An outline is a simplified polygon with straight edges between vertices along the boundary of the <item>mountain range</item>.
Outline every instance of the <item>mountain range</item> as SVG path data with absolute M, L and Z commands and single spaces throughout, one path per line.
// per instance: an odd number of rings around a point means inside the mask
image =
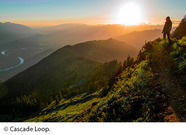
M 37 29 L 37 31 L 42 33 L 48 35 L 48 38 L 56 42 L 61 45 L 68 44 L 73 45 L 71 44 L 76 44 L 82 42 L 84 42 L 92 40 L 105 40 L 111 38 L 112 38 L 125 34 L 135 31 L 140 31 L 154 29 L 162 29 L 163 26 L 159 25 L 150 25 L 132 26 L 114 25 L 94 25 L 76 24 L 63 24 L 61 25 Z
M 35 64 L 45 57 L 47 56 L 56 50 L 66 45 L 73 45 L 84 41 L 106 39 L 117 36 L 135 30 L 139 30 L 159 28 L 163 26 L 151 26 L 149 25 L 141 26 L 125 27 L 121 25 L 96 25 L 72 24 L 64 24 L 56 26 L 37 29 L 32 29 L 26 26 L 18 24 L 10 23 L 0 23 L 0 33 L 1 37 L 0 50 L 1 52 L 0 57 L 1 61 L 0 68 L 0 82 L 7 80 L 15 75 L 20 72 Z M 128 55 L 134 56 L 136 54 L 140 47 L 145 40 L 149 40 L 152 38 L 148 37 L 149 38 L 136 38 L 132 44 L 133 47 L 129 53 L 125 53 L 131 48 L 131 42 L 125 38 L 128 45 L 123 46 L 121 50 L 126 50 L 125 52 L 118 49 L 114 50 L 115 48 L 110 48 L 108 44 L 108 49 L 109 53 L 112 53 L 112 49 L 115 56 L 117 52 L 117 58 L 112 56 L 107 53 L 107 58 L 102 56 L 100 56 L 101 52 L 99 53 L 100 58 L 96 58 L 101 60 L 102 62 L 109 58 L 109 60 L 114 58 L 118 59 L 125 57 Z M 89 51 L 96 49 L 92 45 Z M 104 52 L 107 47 L 105 47 L 101 50 Z M 133 36 L 133 40 L 135 36 L 135 33 L 130 35 Z M 144 31 L 140 31 L 141 35 L 143 35 Z M 97 44 L 96 42 L 92 42 L 93 44 Z M 87 55 L 86 57 L 91 57 Z

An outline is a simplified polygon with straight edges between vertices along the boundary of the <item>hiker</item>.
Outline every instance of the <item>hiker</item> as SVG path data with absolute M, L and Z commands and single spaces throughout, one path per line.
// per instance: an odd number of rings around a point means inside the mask
M 171 43 L 170 34 L 170 32 L 172 28 L 172 20 L 171 22 L 169 15 L 166 19 L 166 21 L 162 32 L 163 34 L 163 39 L 167 38 L 166 37 L 166 35 L 167 35 L 169 42 L 170 43 Z

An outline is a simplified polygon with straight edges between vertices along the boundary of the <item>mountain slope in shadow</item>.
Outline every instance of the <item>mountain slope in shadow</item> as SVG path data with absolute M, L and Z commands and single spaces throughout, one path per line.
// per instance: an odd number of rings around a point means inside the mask
M 116 72 L 118 65 L 117 60 L 122 60 L 126 58 L 129 54 L 133 55 L 134 53 L 133 48 L 127 45 L 123 42 L 111 39 L 107 39 L 109 40 L 91 41 L 87 42 L 78 44 L 73 46 L 66 46 L 56 51 L 42 60 L 40 62 L 24 71 L 18 74 L 4 83 L 2 83 L 0 88 L 1 98 L 1 105 L 5 108 L 2 113 L 10 112 L 12 109 L 16 110 L 16 114 L 26 115 L 29 112 L 36 112 L 44 107 L 45 107 L 56 99 L 60 100 L 62 98 L 69 98 L 76 95 L 84 93 L 90 93 L 94 92 L 102 87 L 107 84 L 110 76 Z

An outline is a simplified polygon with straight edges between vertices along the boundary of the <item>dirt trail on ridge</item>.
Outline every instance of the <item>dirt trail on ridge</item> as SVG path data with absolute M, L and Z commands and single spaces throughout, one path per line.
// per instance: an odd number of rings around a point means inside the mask
M 185 114 L 185 107 L 183 103 L 185 98 L 184 97 L 186 96 L 184 92 L 176 78 L 172 76 L 171 72 L 172 62 L 170 58 L 170 57 L 171 56 L 162 50 L 164 49 L 157 45 L 153 49 L 152 57 L 154 64 L 152 67 L 152 69 L 154 73 L 157 77 L 157 82 L 155 82 L 159 85 L 161 85 L 163 92 L 168 96 L 168 100 L 167 101 L 163 106 L 165 107 L 164 112 L 163 112 L 159 115 L 162 115 L 163 119 L 163 121 L 168 122 L 178 122 L 185 121 L 184 112 Z M 169 45 L 168 49 L 172 48 Z

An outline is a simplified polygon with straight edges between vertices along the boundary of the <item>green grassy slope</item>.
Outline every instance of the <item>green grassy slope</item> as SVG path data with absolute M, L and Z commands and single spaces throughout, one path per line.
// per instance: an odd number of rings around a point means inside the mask
M 163 121 L 167 122 L 174 121 L 172 122 L 186 121 L 185 109 L 186 105 L 184 101 L 186 96 L 185 91 L 186 84 L 185 80 L 186 76 L 185 70 L 186 66 L 185 64 L 186 44 L 186 37 L 184 37 L 180 40 L 173 39 L 173 44 L 170 45 L 167 40 L 158 39 L 154 41 L 147 43 L 140 52 L 138 56 L 136 61 L 131 64 L 124 64 L 120 73 L 112 77 L 107 85 L 100 89 L 96 92 L 92 94 L 88 94 L 79 96 L 75 96 L 74 98 L 61 100 L 59 105 L 51 104 L 46 108 L 37 116 L 27 120 L 26 121 L 98 121 L 118 121 L 141 122 L 157 121 L 161 122 Z M 106 91 L 107 94 L 102 94 Z
M 92 106 L 92 104 L 100 101 L 99 96 L 98 98 L 99 93 L 95 92 L 96 93 L 88 94 L 84 93 L 84 94 L 73 97 L 69 99 L 64 99 L 59 102 L 56 106 L 55 101 L 48 106 L 48 107 L 44 109 L 39 113 L 35 116 L 34 117 L 24 121 L 27 122 L 65 122 L 63 121 L 69 122 L 74 120 L 77 116 L 78 115 L 82 113 L 91 106 Z
M 168 42 L 163 40 L 158 40 L 146 44 L 139 54 L 137 62 L 133 68 L 128 68 L 121 73 L 118 77 L 118 81 L 115 82 L 111 90 L 106 97 L 100 100 L 99 104 L 91 108 L 89 113 L 84 112 L 81 116 L 80 114 L 75 121 L 176 121 L 185 121 L 185 109 L 186 105 L 184 101 L 185 101 L 185 87 L 186 83 L 184 78 L 186 77 L 185 70 L 186 37 L 178 41 L 174 39 L 174 44 L 170 46 Z

